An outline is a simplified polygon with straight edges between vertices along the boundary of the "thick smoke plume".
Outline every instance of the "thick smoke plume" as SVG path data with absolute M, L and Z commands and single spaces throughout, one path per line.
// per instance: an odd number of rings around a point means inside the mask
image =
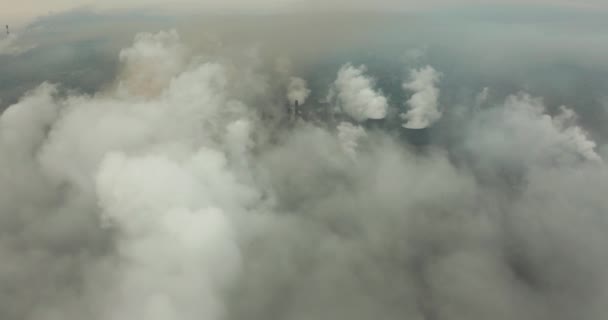
M 430 67 L 414 71 L 404 87 L 415 93 L 408 101 L 407 128 L 444 124 L 445 137 L 418 149 L 405 143 L 401 126 L 368 128 L 366 120 L 383 119 L 392 111 L 380 87 L 364 68 L 345 64 L 329 87 L 331 104 L 313 105 L 319 108 L 340 107 L 354 122 L 291 123 L 273 115 L 284 112 L 285 88 L 293 88 L 302 103 L 311 91 L 287 70 L 275 79 L 277 68 L 264 68 L 254 52 L 198 55 L 173 31 L 138 35 L 133 44 L 119 53 L 120 71 L 113 83 L 91 95 L 75 93 L 57 84 L 42 83 L 2 113 L 0 123 L 0 318 L 10 320 L 116 320 L 139 319 L 172 320 L 428 319 L 473 320 L 492 319 L 601 320 L 608 316 L 608 255 L 607 251 L 608 171 L 594 141 L 577 116 L 577 106 L 551 108 L 550 104 L 529 94 L 513 92 L 497 100 L 484 89 L 482 96 L 470 95 L 471 111 L 454 115 L 446 105 L 443 121 L 438 106 L 439 72 Z
M 340 69 L 332 89 L 342 110 L 356 121 L 360 122 L 370 119 L 382 119 L 386 116 L 388 107 L 387 99 L 379 92 L 374 88 L 375 84 L 373 79 L 365 75 L 367 68 L 363 66 L 356 67 L 347 63 Z
M 516 163 L 523 160 L 527 163 L 550 163 L 554 162 L 571 163 L 583 160 L 591 162 L 602 162 L 601 158 L 596 151 L 596 144 L 581 127 L 577 125 L 574 111 L 564 106 L 560 107 L 559 112 L 553 116 L 548 114 L 541 98 L 534 98 L 527 94 L 520 93 L 508 97 L 501 108 L 482 111 L 471 123 L 471 134 L 478 135 L 475 140 L 475 148 L 486 147 L 477 159 L 489 156 L 494 156 L 493 163 L 503 162 Z M 508 139 L 505 135 L 509 135 Z
M 180 38 L 176 31 L 173 30 L 168 32 L 160 32 L 157 34 L 138 34 L 133 47 L 121 51 L 119 57 L 124 67 L 122 71 L 122 79 L 119 84 L 120 89 L 129 93 L 141 96 L 153 96 L 159 94 L 168 85 L 172 78 L 180 72 L 186 62 L 185 60 L 186 50 L 180 42 Z
M 289 81 L 287 97 L 290 102 L 298 101 L 300 104 L 304 104 L 311 92 L 307 86 L 307 82 L 303 79 L 296 77 L 291 77 Z
M 415 92 L 407 102 L 410 109 L 402 116 L 406 122 L 403 126 L 410 129 L 418 129 L 427 128 L 441 118 L 442 114 L 438 107 L 438 102 L 440 90 L 436 87 L 442 75 L 429 65 L 423 68 L 411 71 L 409 82 L 403 84 L 403 89 Z

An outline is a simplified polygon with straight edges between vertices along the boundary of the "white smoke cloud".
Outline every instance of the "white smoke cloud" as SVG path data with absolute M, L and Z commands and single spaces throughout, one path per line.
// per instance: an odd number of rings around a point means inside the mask
M 344 112 L 355 120 L 361 122 L 370 119 L 382 119 L 386 117 L 388 106 L 387 100 L 382 94 L 374 88 L 375 84 L 373 79 L 365 75 L 366 67 L 362 66 L 356 67 L 349 64 L 342 66 L 334 83 L 333 88 L 338 104 Z
M 553 122 L 557 129 L 561 131 L 563 135 L 560 139 L 566 148 L 573 150 L 579 154 L 587 160 L 596 161 L 600 162 L 602 160 L 596 151 L 597 144 L 587 136 L 589 134 L 575 123 L 578 117 L 574 111 L 564 106 L 560 106 L 560 113 L 554 117 Z
M 134 46 L 121 52 L 124 71 L 116 89 L 94 97 L 72 96 L 57 103 L 53 99 L 56 88 L 45 84 L 1 115 L 2 153 L 10 152 L 13 158 L 5 156 L 3 170 L 11 170 L 22 182 L 24 190 L 14 190 L 35 201 L 33 192 L 38 188 L 64 186 L 73 199 L 98 208 L 98 233 L 104 233 L 101 220 L 119 233 L 115 243 L 118 259 L 113 282 L 105 283 L 109 295 L 95 319 L 122 319 L 141 318 L 171 320 L 195 319 L 204 314 L 210 319 L 219 319 L 225 312 L 220 295 L 236 276 L 240 263 L 239 250 L 231 221 L 235 215 L 242 214 L 257 195 L 230 171 L 229 158 L 243 158 L 250 148 L 248 122 L 243 104 L 226 96 L 228 76 L 221 64 L 204 62 L 187 68 L 180 42 L 176 32 L 143 34 L 137 36 Z M 99 292 L 86 292 L 91 297 L 99 297 Z M 93 274 L 90 282 L 102 276 Z M 22 169 L 13 166 L 20 163 Z
M 289 81 L 288 88 L 287 97 L 288 101 L 292 102 L 297 101 L 303 105 L 310 94 L 312 90 L 308 89 L 307 82 L 303 79 L 296 77 L 291 77 Z
M 356 157 L 357 152 L 357 148 L 359 144 L 359 140 L 363 138 L 367 135 L 364 128 L 352 124 L 347 122 L 342 122 L 337 126 L 338 132 L 338 137 L 341 143 L 343 150 L 352 157 Z
M 403 127 L 411 129 L 420 129 L 428 127 L 440 119 L 442 114 L 438 107 L 439 89 L 436 87 L 442 75 L 429 65 L 420 69 L 412 70 L 410 74 L 410 78 L 409 82 L 403 84 L 403 88 L 414 92 L 413 96 L 406 102 L 410 109 L 405 113 L 401 115 L 406 122 Z

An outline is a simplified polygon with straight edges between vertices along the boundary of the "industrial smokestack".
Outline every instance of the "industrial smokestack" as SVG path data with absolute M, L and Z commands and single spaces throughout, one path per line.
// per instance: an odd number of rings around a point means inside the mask
M 10 26 L 6 25 L 6 31 L 7 35 L 10 35 L 10 32 L 9 27 Z
M 300 108 L 299 101 L 297 100 L 295 100 L 294 105 L 294 109 L 295 117 L 302 117 L 302 112 Z

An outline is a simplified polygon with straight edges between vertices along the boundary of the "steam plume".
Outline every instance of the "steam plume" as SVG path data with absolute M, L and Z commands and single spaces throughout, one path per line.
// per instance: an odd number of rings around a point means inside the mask
M 287 97 L 289 102 L 297 101 L 301 104 L 304 104 L 311 92 L 307 86 L 307 82 L 303 79 L 296 77 L 291 77 L 289 81 Z
M 338 102 L 344 112 L 355 120 L 360 122 L 370 119 L 383 119 L 387 113 L 388 104 L 386 98 L 374 88 L 374 80 L 364 75 L 367 70 L 365 66 L 355 67 L 349 64 L 341 67 L 339 71 L 333 87 Z
M 413 96 L 406 102 L 410 108 L 406 113 L 402 115 L 403 119 L 407 121 L 403 126 L 410 129 L 420 129 L 428 127 L 440 119 L 442 114 L 438 107 L 439 90 L 436 86 L 442 75 L 429 65 L 423 68 L 411 71 L 409 82 L 403 84 L 403 89 L 414 91 Z

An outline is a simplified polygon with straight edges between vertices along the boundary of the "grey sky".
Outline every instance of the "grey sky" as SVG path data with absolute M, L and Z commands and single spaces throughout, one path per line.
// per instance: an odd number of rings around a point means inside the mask
M 200 10 L 204 12 L 252 12 L 303 11 L 348 10 L 400 10 L 409 11 L 447 8 L 471 5 L 482 5 L 486 6 L 501 5 L 536 6 L 545 6 L 549 7 L 566 6 L 566 7 L 608 10 L 608 3 L 603 0 L 473 0 L 333 0 L 208 0 L 201 1 L 187 0 L 164 1 L 158 0 L 110 0 L 97 2 L 90 0 L 50 0 L 46 1 L 34 0 L 25 0 L 15 1 L 7 0 L 0 3 L 0 20 L 10 24 L 23 24 L 39 16 L 84 7 L 103 10 L 140 9 L 157 9 L 183 11 Z

